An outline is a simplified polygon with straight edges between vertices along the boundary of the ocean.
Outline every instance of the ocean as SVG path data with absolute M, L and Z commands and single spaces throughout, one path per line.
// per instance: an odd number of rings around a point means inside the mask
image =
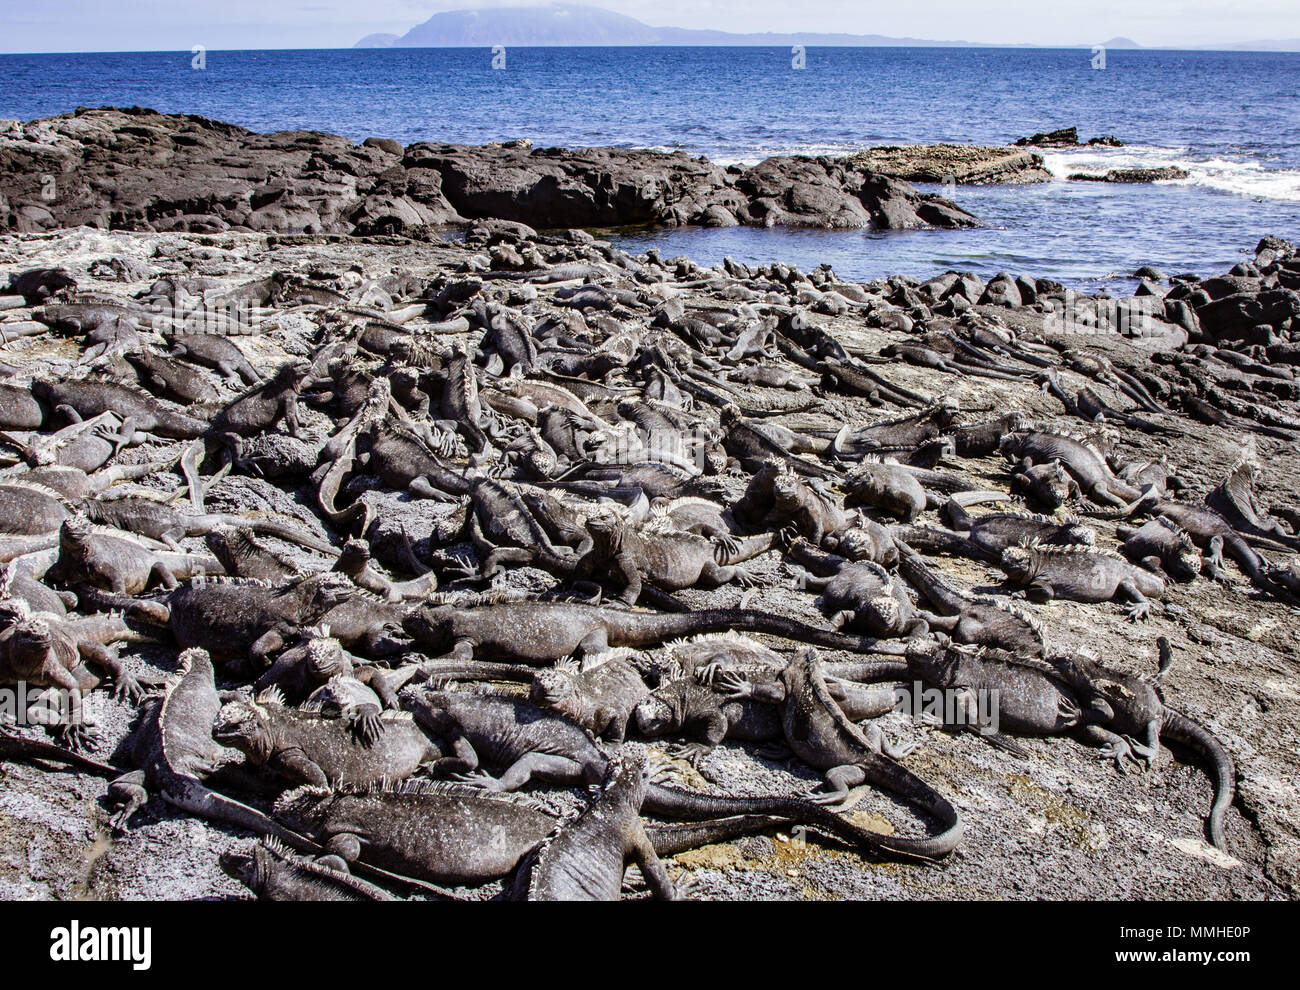
M 167 112 L 198 113 L 258 130 L 317 129 L 350 136 L 476 143 L 526 137 L 539 146 L 617 146 L 680 149 L 725 163 L 754 162 L 773 154 L 843 154 L 874 145 L 937 141 L 1006 144 L 1023 135 L 1074 125 L 1082 138 L 1114 134 L 1126 146 L 1043 152 L 1056 181 L 1030 186 L 957 187 L 954 198 L 986 223 L 974 230 L 885 232 L 738 229 L 621 231 L 615 239 L 634 252 L 652 246 L 711 265 L 726 256 L 749 263 L 779 260 L 809 268 L 828 262 L 844 277 L 865 280 L 899 272 L 922 278 L 952 268 L 988 275 L 1001 271 L 1056 278 L 1076 287 L 1123 289 L 1142 264 L 1173 272 L 1217 273 L 1249 255 L 1261 235 L 1300 237 L 1300 54 L 1108 50 L 1101 70 L 1088 49 L 807 48 L 805 69 L 793 69 L 790 48 L 726 48 L 511 48 L 499 70 L 489 49 L 422 49 L 204 52 L 200 70 L 191 52 L 0 56 L 0 117 L 30 119 L 86 106 L 143 105 Z M 1187 180 L 1136 186 L 1067 182 L 1069 172 L 1172 164 L 1190 172 Z

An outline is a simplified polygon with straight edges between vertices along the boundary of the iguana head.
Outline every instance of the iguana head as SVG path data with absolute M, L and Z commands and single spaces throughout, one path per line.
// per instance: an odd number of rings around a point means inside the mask
M 335 565 L 335 570 L 353 577 L 361 575 L 371 558 L 370 546 L 363 540 L 351 537 L 344 545 Z
M 40 671 L 53 648 L 53 635 L 47 622 L 39 618 L 27 618 L 15 624 L 9 631 L 9 665 L 16 672 L 20 673 Z
M 274 753 L 274 737 L 269 714 L 266 709 L 254 701 L 237 701 L 228 704 L 221 709 L 212 729 L 212 736 L 220 744 L 241 751 L 253 765 L 263 765 Z
M 260 893 L 269 877 L 271 863 L 270 856 L 259 843 L 248 855 L 231 849 L 219 855 L 219 865 L 226 874 L 242 883 L 255 893 Z
M 352 665 L 339 640 L 330 636 L 328 626 L 312 631 L 312 638 L 307 641 L 305 663 L 315 677 L 326 680 L 341 674 L 351 674 Z
M 77 513 L 64 521 L 60 529 L 60 551 L 69 553 L 78 556 L 84 552 L 93 533 L 93 524 L 84 515 Z
M 859 614 L 864 613 L 869 623 L 869 627 L 881 634 L 897 632 L 902 618 L 900 601 L 886 590 L 872 598 L 866 603 L 866 607 Z
M 773 494 L 776 504 L 781 508 L 798 507 L 804 488 L 798 476 L 793 473 L 783 473 L 776 476 L 773 482 Z
M 537 671 L 534 675 L 530 686 L 529 699 L 536 705 L 553 709 L 558 708 L 575 693 L 577 686 L 573 673 L 562 669 L 552 668 Z
M 604 554 L 616 554 L 621 550 L 625 533 L 624 525 L 612 514 L 594 516 L 588 520 L 587 527 L 596 545 Z
M 1003 550 L 1001 561 L 1001 567 L 1013 581 L 1020 583 L 1027 583 L 1032 580 L 1037 571 L 1037 557 L 1032 548 L 1025 546 L 1010 546 Z
M 877 535 L 869 529 L 855 526 L 842 533 L 839 539 L 838 554 L 852 561 L 877 560 L 883 557 L 886 563 L 896 562 L 897 550 L 892 548 L 882 551 Z
M 663 735 L 677 728 L 676 714 L 668 701 L 658 695 L 651 695 L 637 704 L 633 711 L 633 717 L 638 733 L 651 737 Z
M 28 618 L 31 613 L 30 606 L 22 599 L 7 597 L 0 601 L 0 632 L 4 631 Z
M 304 785 L 283 793 L 275 802 L 273 812 L 275 818 L 294 830 L 310 833 L 314 830 L 316 823 L 326 812 L 335 794 L 330 788 L 312 785 Z
M 308 579 L 310 591 L 310 605 L 317 615 L 322 615 L 337 605 L 341 604 L 357 593 L 358 589 L 344 574 L 325 572 Z

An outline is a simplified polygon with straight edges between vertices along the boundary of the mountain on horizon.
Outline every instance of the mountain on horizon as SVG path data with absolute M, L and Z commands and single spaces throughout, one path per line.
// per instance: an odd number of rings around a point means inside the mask
M 360 39 L 353 48 L 421 48 L 514 46 L 518 47 L 629 46 L 779 46 L 794 45 L 858 47 L 925 47 L 1092 48 L 1094 43 L 1053 46 L 1012 43 L 1002 44 L 841 33 L 738 33 L 716 30 L 650 26 L 632 17 L 590 5 L 557 3 L 546 6 L 464 9 L 440 12 L 402 35 L 375 33 Z M 1273 51 L 1300 51 L 1300 39 L 1189 46 L 1182 50 Z M 1122 36 L 1100 43 L 1108 49 L 1154 50 Z
M 557 4 L 541 7 L 495 7 L 441 12 L 402 35 L 372 34 L 356 43 L 355 48 L 404 47 L 578 46 L 681 46 L 768 45 L 805 44 L 855 46 L 909 46 L 916 45 L 969 46 L 968 42 L 829 33 L 768 33 L 738 34 L 724 31 L 663 27 L 653 27 L 631 17 L 596 7 L 574 4 Z

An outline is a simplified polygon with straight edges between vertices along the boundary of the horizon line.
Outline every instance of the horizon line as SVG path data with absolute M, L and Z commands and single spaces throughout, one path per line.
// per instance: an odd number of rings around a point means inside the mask
M 1300 49 L 1272 48 L 1221 48 L 1201 46 L 1189 48 L 1157 45 L 1109 46 L 1104 43 L 1046 44 L 1029 43 L 937 42 L 914 44 L 899 43 L 825 44 L 794 42 L 809 48 L 832 49 L 1005 49 L 1049 51 L 1085 51 L 1104 46 L 1109 51 L 1129 53 L 1163 52 L 1246 54 L 1300 54 Z M 336 51 L 359 52 L 456 50 L 491 49 L 492 45 L 484 43 L 452 45 L 399 45 L 369 46 L 347 45 L 323 47 L 204 48 L 205 52 L 249 52 Z M 601 48 L 690 49 L 715 48 L 751 48 L 762 49 L 787 47 L 787 42 L 768 44 L 743 43 L 725 44 L 624 44 L 616 43 L 588 44 L 578 43 L 543 45 L 521 42 L 510 42 L 503 47 L 549 49 Z M 1 56 L 144 54 L 193 54 L 193 46 L 188 48 L 117 49 L 50 51 L 0 51 Z

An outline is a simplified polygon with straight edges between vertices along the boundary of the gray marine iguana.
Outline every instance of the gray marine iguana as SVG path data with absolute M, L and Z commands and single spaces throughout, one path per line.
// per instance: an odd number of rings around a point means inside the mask
M 678 896 L 640 816 L 649 780 L 649 760 L 643 748 L 627 744 L 609 759 L 599 794 L 574 820 L 563 822 L 527 856 L 514 878 L 512 896 L 518 900 L 617 901 L 620 896 L 627 864 L 635 861 L 656 899 L 675 900 Z
M 813 649 L 803 649 L 772 684 L 753 685 L 735 671 L 719 672 L 716 682 L 723 693 L 781 705 L 786 739 L 791 749 L 807 764 L 824 772 L 828 790 L 812 800 L 823 804 L 847 799 L 850 788 L 866 783 L 886 788 L 935 817 L 944 829 L 933 837 L 921 839 L 897 836 L 879 837 L 879 846 L 896 854 L 926 859 L 943 858 L 957 846 L 963 830 L 960 815 L 950 802 L 888 755 L 904 755 L 911 747 L 890 745 L 876 726 L 869 733 L 847 719 L 830 693 L 818 656 Z
M 468 661 L 477 654 L 504 657 L 530 663 L 547 663 L 569 656 L 585 661 L 615 647 L 640 647 L 704 633 L 737 630 L 758 632 L 835 649 L 859 650 L 873 646 L 871 641 L 819 628 L 777 615 L 745 609 L 715 609 L 677 614 L 625 610 L 579 604 L 526 601 L 459 609 L 443 605 L 422 605 L 407 613 L 403 625 L 408 634 L 427 649 Z
M 1131 603 L 1128 617 L 1135 621 L 1147 618 L 1151 611 L 1147 596 L 1162 596 L 1165 590 L 1164 580 L 1142 568 L 1136 568 L 1117 553 L 1088 546 L 1059 546 L 1033 545 L 1009 547 L 1004 551 L 999 565 L 1013 583 L 1023 586 L 1030 598 L 1041 601 L 1064 599 L 1087 602 L 1103 602 L 1117 599 Z
M 212 727 L 221 706 L 211 661 L 205 650 L 194 648 L 182 652 L 175 677 L 161 697 L 142 708 L 139 723 L 125 747 L 138 769 L 123 775 L 109 785 L 109 802 L 120 806 L 112 819 L 113 829 L 123 831 L 133 814 L 147 802 L 151 792 L 160 794 L 166 802 L 198 817 L 279 839 L 298 849 L 315 850 L 302 836 L 280 825 L 256 809 L 209 788 L 204 781 L 213 774 L 224 748 L 212 737 Z
M 210 733 L 221 744 L 242 752 L 253 765 L 268 767 L 294 785 L 336 786 L 341 782 L 363 785 L 384 780 L 401 780 L 414 774 L 424 766 L 444 758 L 444 751 L 420 729 L 408 714 L 390 711 L 377 716 L 378 730 L 360 738 L 351 720 L 286 706 L 274 687 L 249 700 L 232 702 L 221 709 Z

